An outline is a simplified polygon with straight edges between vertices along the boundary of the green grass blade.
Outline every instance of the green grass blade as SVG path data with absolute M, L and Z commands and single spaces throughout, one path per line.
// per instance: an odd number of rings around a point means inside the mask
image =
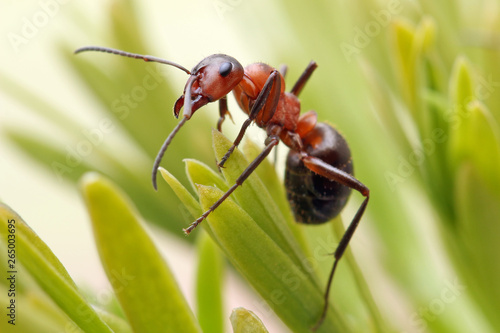
M 287 199 L 284 186 L 277 174 L 275 166 L 266 158 L 255 171 L 266 187 L 274 201 L 280 210 L 295 238 L 300 245 L 303 251 L 309 256 L 311 256 L 309 247 L 305 239 L 303 231 L 304 225 L 297 223 L 291 211 L 289 203 Z M 262 150 L 262 149 L 251 140 L 246 140 L 243 151 L 249 160 L 255 159 Z M 284 148 L 279 146 L 274 149 Z
M 210 167 L 203 163 L 193 159 L 185 159 L 184 161 L 186 164 L 186 171 L 189 180 L 195 191 L 196 191 L 196 184 L 203 184 L 207 185 L 214 186 L 224 191 L 228 190 L 228 186 L 224 179 L 221 177 L 220 173 L 217 173 L 210 168 Z
M 308 276 L 310 280 L 317 282 L 316 277 L 310 270 L 305 267 L 306 259 L 302 250 L 290 229 L 285 219 L 276 205 L 266 188 L 256 174 L 252 174 L 245 180 L 244 184 L 233 193 L 233 196 L 241 206 L 259 225 L 266 233 L 284 252 L 289 254 L 290 257 L 301 270 Z M 247 167 L 249 163 L 243 154 L 236 148 L 221 170 L 228 184 L 233 185 L 237 179 Z M 214 130 L 213 135 L 214 148 L 217 160 L 221 159 L 233 143 L 219 132 Z
M 97 246 L 105 270 L 120 303 L 135 333 L 136 332 L 200 332 L 200 329 L 180 290 L 172 274 L 139 219 L 133 206 L 121 191 L 109 181 L 96 174 L 88 174 L 81 181 L 82 190 L 91 219 Z
M 62 331 L 67 327 L 72 326 L 72 332 L 77 333 L 83 332 L 68 317 L 46 294 L 42 294 L 40 289 L 34 287 L 27 292 L 23 292 L 20 287 L 16 295 L 16 301 L 20 306 L 22 313 L 29 314 L 22 316 L 22 320 L 16 320 L 16 325 L 14 326 L 8 323 L 9 317 L 5 315 L 5 320 L 0 320 L 0 332 L 30 333 L 34 332 L 41 333 L 52 333 L 56 330 Z M 7 297 L 10 288 L 4 285 L 0 285 L 0 303 L 7 305 L 9 301 Z M 24 275 L 18 286 L 22 286 L 28 276 Z
M 456 162 L 460 164 L 465 163 L 472 163 L 482 179 L 482 184 L 488 186 L 493 193 L 498 191 L 500 184 L 500 128 L 492 116 L 488 108 L 481 102 L 475 100 L 467 105 L 466 109 L 467 115 L 462 124 L 456 130 L 455 136 L 462 141 L 455 151 Z
M 323 303 L 323 295 L 313 280 L 299 268 L 291 258 L 289 253 L 285 253 L 268 234 L 262 230 L 256 222 L 241 208 L 230 199 L 228 199 L 209 215 L 208 222 L 214 235 L 214 239 L 223 250 L 230 261 L 260 294 L 279 317 L 295 332 L 308 332 L 320 316 Z M 200 185 L 199 190 L 202 207 L 207 210 L 223 194 L 220 190 L 210 187 Z M 317 332 L 348 332 L 330 307 L 326 320 Z
M 86 332 L 104 332 L 108 333 L 113 332 L 96 313 L 91 306 L 78 291 L 75 285 L 62 265 L 52 252 L 47 246 L 22 219 L 22 218 L 5 205 L 0 203 L 0 231 L 1 241 L 6 247 L 8 235 L 14 235 L 17 258 L 41 287 L 52 299 L 68 316 L 79 327 Z M 17 272 L 15 276 L 20 277 L 23 272 Z M 12 269 L 18 269 L 17 263 Z
M 204 333 L 213 333 L 224 332 L 223 300 L 224 270 L 224 260 L 218 248 L 211 238 L 205 232 L 198 239 L 198 266 L 196 282 L 197 318 Z
M 113 331 L 121 333 L 133 333 L 133 331 L 128 322 L 124 319 L 114 314 L 100 309 L 96 309 L 96 311 L 103 320 L 103 321 L 107 323 L 109 327 L 113 329 Z
M 499 218 L 500 214 L 500 207 L 498 203 L 500 199 L 500 189 L 492 190 L 489 184 L 483 184 L 482 175 L 472 163 L 464 163 L 457 175 L 457 186 L 455 194 L 458 209 L 459 228 L 453 239 L 453 248 L 459 268 L 464 275 L 466 292 L 475 298 L 485 316 L 489 318 L 491 325 L 498 331 L 500 327 L 500 319 L 497 315 L 500 304 L 500 286 L 498 282 L 500 275 L 500 263 L 497 258 L 500 251 L 500 245 L 498 241 L 500 230 Z
M 184 222 L 185 222 L 184 226 L 186 227 L 193 221 L 202 214 L 202 211 L 199 203 L 191 194 L 171 173 L 164 169 L 165 168 L 160 167 L 159 170 L 163 178 L 168 184 L 181 202 L 180 211 L 183 217 Z
M 450 106 L 451 110 L 450 121 L 450 138 L 448 146 L 449 150 L 448 154 L 450 166 L 455 170 L 459 167 L 461 151 L 463 145 L 468 145 L 469 137 L 464 137 L 461 135 L 462 129 L 469 115 L 467 109 L 467 105 L 475 99 L 474 92 L 474 85 L 471 66 L 465 57 L 460 57 L 454 62 L 453 72 L 450 81 Z

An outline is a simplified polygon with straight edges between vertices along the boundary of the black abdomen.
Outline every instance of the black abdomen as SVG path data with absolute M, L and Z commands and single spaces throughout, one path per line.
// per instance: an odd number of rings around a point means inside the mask
M 351 189 L 317 174 L 308 169 L 300 159 L 300 153 L 290 150 L 287 159 L 285 178 L 285 185 L 289 201 L 297 222 L 309 224 L 318 224 L 326 222 L 339 214 L 347 202 Z M 310 155 L 319 158 L 330 165 L 353 175 L 353 167 L 349 148 L 344 138 L 332 127 L 325 123 L 317 123 L 314 129 L 305 135 L 302 140 L 305 151 Z

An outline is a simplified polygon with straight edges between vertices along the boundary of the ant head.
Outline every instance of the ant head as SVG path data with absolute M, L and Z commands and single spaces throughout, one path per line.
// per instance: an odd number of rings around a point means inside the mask
M 192 69 L 184 90 L 184 94 L 177 100 L 174 106 L 174 114 L 177 118 L 181 109 L 184 105 L 184 116 L 188 118 L 199 108 L 211 102 L 216 101 L 226 95 L 233 90 L 235 86 L 239 84 L 243 78 L 244 70 L 242 66 L 235 58 L 222 54 L 215 54 L 204 59 Z
M 181 109 L 184 105 L 184 116 L 167 138 L 161 148 L 155 160 L 153 168 L 152 179 L 154 188 L 156 189 L 156 175 L 162 158 L 167 148 L 175 135 L 183 125 L 191 116 L 193 112 L 210 102 L 215 101 L 225 96 L 239 84 L 243 78 L 244 70 L 240 63 L 232 57 L 221 54 L 212 55 L 204 59 L 190 71 L 178 64 L 174 62 L 152 56 L 132 53 L 106 47 L 92 46 L 88 46 L 77 49 L 75 53 L 90 51 L 104 52 L 126 57 L 137 59 L 141 59 L 147 62 L 156 62 L 172 66 L 180 69 L 190 75 L 185 87 L 184 93 L 176 102 L 174 108 L 174 113 L 177 118 Z

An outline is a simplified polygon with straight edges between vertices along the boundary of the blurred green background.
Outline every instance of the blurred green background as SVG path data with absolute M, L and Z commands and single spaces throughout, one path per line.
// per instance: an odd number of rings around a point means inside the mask
M 103 275 L 98 266 L 85 211 L 74 184 L 85 171 L 96 170 L 108 176 L 127 192 L 148 222 L 168 232 L 164 234 L 168 259 L 189 284 L 190 271 L 178 257 L 191 251 L 189 245 L 195 237 L 184 238 L 181 230 L 190 220 L 183 207 L 161 179 L 158 194 L 150 186 L 150 168 L 159 147 L 176 122 L 171 109 L 183 88 L 186 77 L 180 70 L 104 54 L 71 54 L 77 48 L 88 45 L 106 46 L 166 58 L 189 68 L 212 53 L 229 53 L 244 65 L 261 60 L 275 67 L 288 64 L 287 84 L 289 88 L 312 58 L 320 65 L 301 95 L 302 110 L 315 109 L 320 119 L 334 124 L 350 143 L 357 177 L 371 189 L 371 202 L 351 245 L 376 303 L 392 332 L 499 332 L 500 322 L 496 314 L 500 304 L 500 248 L 497 243 L 500 218 L 499 70 L 497 65 L 500 37 L 499 0 L 439 2 L 427 1 L 264 1 L 218 0 L 176 2 L 130 1 L 87 2 L 47 1 L 2 1 L 0 9 L 2 31 L 0 73 L 0 198 L 19 212 L 62 261 L 77 282 L 105 288 L 92 278 Z M 217 105 L 210 105 L 197 112 L 173 142 L 162 164 L 185 184 L 183 158 L 195 158 L 214 166 L 210 135 L 218 117 Z M 367 318 L 346 268 L 341 270 L 333 291 L 339 297 L 338 306 L 353 322 Z M 232 139 L 245 118 L 229 96 L 229 106 L 236 124 L 225 121 L 224 132 Z M 342 217 L 347 224 L 362 199 L 355 192 Z M 259 144 L 265 139 L 264 133 L 254 125 L 248 135 Z M 277 166 L 281 175 L 286 148 L 280 148 Z M 324 228 L 305 231 L 315 241 Z M 265 325 L 277 319 L 263 316 Z M 361 331 L 371 325 L 359 324 Z

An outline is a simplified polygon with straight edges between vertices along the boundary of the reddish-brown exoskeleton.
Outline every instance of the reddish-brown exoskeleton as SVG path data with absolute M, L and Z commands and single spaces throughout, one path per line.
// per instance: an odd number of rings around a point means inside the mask
M 299 94 L 317 66 L 314 61 L 309 64 L 290 92 L 285 92 L 284 78 L 277 70 L 263 63 L 255 63 L 243 68 L 235 58 L 222 54 L 215 54 L 204 59 L 190 71 L 182 66 L 164 59 L 107 48 L 90 46 L 78 49 L 74 52 L 95 51 L 106 52 L 151 62 L 157 62 L 177 67 L 189 75 L 183 94 L 174 104 L 174 113 L 177 118 L 180 114 L 180 109 L 184 108 L 182 118 L 164 142 L 155 161 L 152 176 L 153 185 L 155 189 L 157 172 L 162 158 L 168 146 L 178 131 L 197 109 L 209 103 L 219 100 L 220 117 L 217 126 L 219 130 L 228 112 L 226 96 L 232 91 L 240 107 L 248 116 L 232 146 L 218 164 L 221 168 L 242 139 L 248 126 L 253 122 L 268 132 L 264 149 L 250 164 L 223 196 L 184 231 L 188 234 L 239 187 L 280 141 L 290 148 L 287 163 L 285 182 L 289 201 L 297 222 L 315 224 L 323 223 L 338 215 L 345 205 L 352 189 L 361 193 L 365 198 L 340 241 L 334 254 L 334 262 L 327 284 L 323 311 L 313 329 L 317 329 L 323 321 L 327 312 L 329 291 L 337 265 L 354 233 L 369 201 L 369 189 L 354 177 L 351 156 L 347 143 L 335 129 L 326 123 L 317 123 L 316 112 L 310 111 L 300 116 Z

